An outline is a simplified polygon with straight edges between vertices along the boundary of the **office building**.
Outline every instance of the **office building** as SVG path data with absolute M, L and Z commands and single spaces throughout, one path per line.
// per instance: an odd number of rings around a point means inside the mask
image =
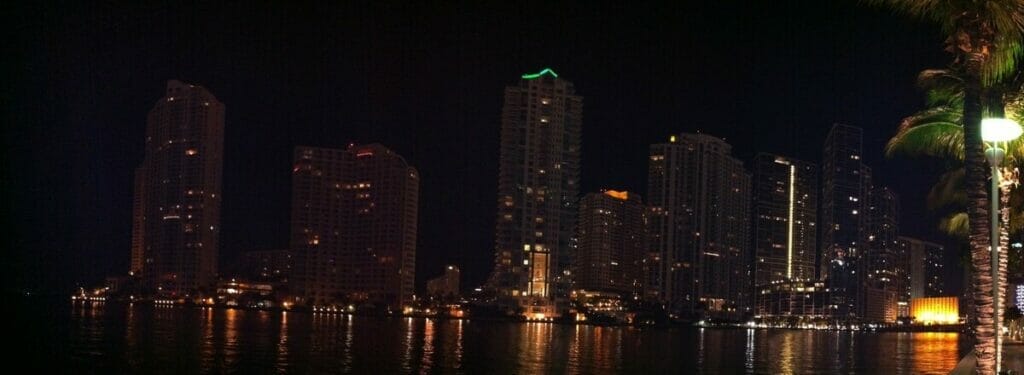
M 909 302 L 908 283 L 908 269 L 901 267 L 901 248 L 898 240 L 899 230 L 898 222 L 899 210 L 898 196 L 889 188 L 875 188 L 870 192 L 868 211 L 868 247 L 864 261 L 866 271 L 862 279 L 865 288 L 881 290 L 885 292 L 871 292 L 876 299 L 868 298 L 865 302 L 865 308 L 877 313 L 868 317 L 890 322 L 890 310 L 898 311 L 899 302 Z M 885 303 L 885 306 L 871 306 Z
M 814 280 L 816 271 L 818 196 L 818 167 L 814 164 L 791 158 L 762 153 L 756 156 L 754 163 L 753 220 L 754 251 L 755 285 L 765 285 L 772 282 L 788 280 Z
M 908 255 L 908 279 L 909 283 L 908 292 L 911 298 L 941 297 L 947 295 L 945 284 L 946 273 L 944 263 L 944 247 L 938 244 L 909 237 L 901 236 L 898 240 L 901 251 Z
M 825 141 L 822 165 L 821 246 L 821 258 L 819 264 L 819 277 L 827 282 L 832 292 L 833 304 L 837 305 L 837 313 L 841 316 L 853 318 L 863 314 L 863 285 L 862 278 L 866 271 L 865 263 L 860 261 L 867 249 L 867 214 L 871 186 L 871 171 L 862 161 L 862 129 L 842 124 L 835 124 L 830 130 Z

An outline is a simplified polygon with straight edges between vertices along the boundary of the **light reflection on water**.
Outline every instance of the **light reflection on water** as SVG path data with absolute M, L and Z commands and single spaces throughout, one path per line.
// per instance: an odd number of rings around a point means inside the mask
M 197 308 L 104 305 L 88 306 L 75 305 L 70 308 L 67 325 L 71 364 L 91 372 L 143 372 L 220 373 L 224 372 L 373 373 L 714 373 L 898 373 L 915 374 L 946 373 L 954 367 L 967 347 L 958 333 L 861 333 L 797 330 L 729 329 L 647 329 L 526 323 L 400 318 L 374 318 L 292 312 L 287 313 Z

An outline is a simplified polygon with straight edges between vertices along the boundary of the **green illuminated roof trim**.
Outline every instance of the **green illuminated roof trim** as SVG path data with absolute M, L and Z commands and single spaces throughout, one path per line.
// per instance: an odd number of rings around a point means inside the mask
M 535 79 L 540 77 L 546 74 L 548 74 L 556 78 L 558 77 L 557 73 L 555 73 L 552 69 L 548 68 L 544 68 L 543 70 L 538 73 L 530 74 L 525 74 L 520 77 L 523 79 Z

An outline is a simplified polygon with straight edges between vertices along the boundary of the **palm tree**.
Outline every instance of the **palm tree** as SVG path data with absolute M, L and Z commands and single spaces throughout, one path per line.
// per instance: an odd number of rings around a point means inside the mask
M 973 268 L 972 287 L 976 313 L 975 327 L 977 371 L 983 374 L 993 374 L 996 368 L 995 357 L 995 332 L 992 325 L 994 319 L 991 270 L 987 233 L 989 224 L 986 187 L 987 171 L 980 131 L 980 125 L 983 113 L 983 99 L 988 96 L 986 90 L 1018 71 L 1017 63 L 1024 57 L 1024 2 L 1017 0 L 868 0 L 869 3 L 882 4 L 896 11 L 938 22 L 947 36 L 945 49 L 954 56 L 953 67 L 963 79 L 963 106 L 961 123 L 963 127 L 965 180 L 967 202 L 968 232 Z
M 928 208 L 944 215 L 939 228 L 957 238 L 966 240 L 969 232 L 967 206 L 967 195 L 963 188 L 965 177 L 964 159 L 965 155 L 964 132 L 962 124 L 963 114 L 963 80 L 946 70 L 928 70 L 921 73 L 918 80 L 919 86 L 926 88 L 929 108 L 902 120 L 896 135 L 892 137 L 886 147 L 886 156 L 934 157 L 946 162 L 947 170 L 928 194 Z M 1000 285 L 1006 285 L 1009 234 L 1021 228 L 1021 207 L 1011 205 L 1009 200 L 1020 183 L 1017 167 L 1024 161 L 1024 142 L 1017 140 L 1009 145 L 1006 163 L 1002 168 L 1003 182 L 1000 187 L 1002 204 L 1000 234 L 1000 260 L 999 275 Z M 984 109 L 986 113 L 1004 113 L 1006 117 L 1019 121 L 1024 120 L 1024 106 L 1019 105 L 1024 92 L 1024 74 L 1017 74 L 1010 84 L 989 88 L 992 99 L 986 102 Z
M 897 132 L 886 145 L 886 157 L 934 158 L 945 163 L 947 170 L 929 192 L 927 199 L 928 209 L 941 215 L 939 229 L 953 237 L 966 241 L 968 230 L 966 193 L 963 188 L 964 180 L 964 148 L 962 120 L 962 79 L 947 70 L 926 70 L 919 75 L 918 84 L 926 93 L 928 108 L 906 118 L 901 122 Z M 1024 208 L 1016 201 L 1024 197 L 1024 189 L 1018 189 L 1020 180 L 1016 171 L 1024 162 L 1024 141 L 1018 140 L 1010 143 L 1003 173 L 1002 199 L 1008 203 L 1002 206 L 1004 229 L 1012 234 L 1024 229 Z M 999 87 L 1001 100 L 988 103 L 985 109 L 987 113 L 1003 113 L 1005 117 L 1024 123 L 1024 73 L 1016 75 L 1012 81 Z

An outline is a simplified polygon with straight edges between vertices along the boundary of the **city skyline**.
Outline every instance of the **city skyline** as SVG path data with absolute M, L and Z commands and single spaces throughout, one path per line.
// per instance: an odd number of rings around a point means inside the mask
M 379 142 L 397 150 L 425 172 L 424 195 L 441 197 L 421 209 L 437 216 L 422 233 L 422 251 L 430 255 L 418 273 L 419 285 L 448 262 L 462 264 L 467 286 L 481 283 L 494 259 L 490 253 L 481 249 L 489 246 L 493 207 L 461 202 L 439 193 L 452 185 L 468 201 L 493 201 L 496 123 L 501 89 L 511 78 L 549 66 L 578 85 L 587 84 L 588 108 L 597 112 L 584 121 L 581 192 L 609 185 L 645 193 L 646 170 L 625 167 L 645 162 L 647 145 L 674 133 L 704 130 L 727 139 L 744 162 L 755 152 L 766 151 L 816 162 L 822 135 L 830 123 L 840 121 L 866 127 L 871 134 L 865 157 L 881 161 L 880 148 L 896 120 L 919 101 L 909 81 L 881 80 L 886 87 L 901 87 L 901 99 L 864 118 L 856 108 L 876 107 L 874 100 L 848 103 L 825 102 L 820 110 L 800 95 L 786 95 L 790 108 L 806 108 L 797 116 L 783 112 L 778 119 L 761 122 L 756 132 L 748 132 L 744 113 L 758 112 L 747 104 L 723 105 L 723 95 L 710 91 L 708 101 L 693 101 L 692 94 L 667 92 L 652 77 L 675 83 L 694 79 L 666 74 L 664 66 L 631 63 L 610 71 L 625 72 L 627 80 L 606 75 L 609 69 L 584 68 L 567 58 L 573 51 L 552 54 L 549 48 L 482 71 L 472 67 L 442 78 L 455 80 L 465 87 L 447 92 L 434 82 L 438 77 L 417 74 L 420 70 L 437 68 L 437 62 L 426 61 L 422 67 L 397 67 L 388 61 L 368 76 L 382 77 L 380 91 L 361 91 L 368 99 L 356 102 L 331 94 L 318 85 L 310 85 L 305 77 L 277 67 L 273 62 L 255 60 L 252 70 L 235 68 L 222 62 L 223 56 L 190 61 L 165 58 L 147 71 L 115 58 L 111 66 L 130 67 L 135 78 L 132 83 L 99 68 L 111 86 L 125 88 L 123 97 L 114 91 L 98 95 L 75 82 L 60 91 L 89 94 L 90 102 L 59 106 L 61 113 L 75 113 L 68 128 L 91 132 L 100 142 L 69 146 L 72 177 L 99 171 L 74 199 L 65 197 L 63 187 L 55 187 L 55 197 L 68 208 L 96 207 L 98 216 L 111 218 L 112 230 L 79 220 L 69 232 L 55 229 L 53 243 L 74 251 L 62 251 L 63 257 L 54 257 L 49 245 L 36 242 L 26 234 L 45 229 L 16 223 L 15 237 L 25 239 L 23 247 L 55 261 L 44 267 L 23 255 L 15 255 L 15 264 L 25 265 L 26 271 L 15 271 L 17 284 L 36 289 L 42 270 L 64 270 L 47 285 L 66 285 L 93 280 L 128 266 L 121 249 L 129 245 L 130 203 L 109 199 L 131 190 L 132 165 L 141 160 L 139 121 L 164 80 L 176 78 L 205 85 L 230 107 L 226 115 L 225 186 L 224 220 L 237 223 L 224 229 L 221 261 L 232 259 L 248 249 L 283 248 L 288 244 L 289 183 L 287 177 L 291 149 L 300 143 L 342 148 L 350 142 Z M 39 168 L 52 161 L 19 155 L 24 146 L 14 146 L 11 161 Z M 393 92 L 404 86 L 426 100 L 419 105 Z M 930 224 L 922 223 L 908 233 L 935 240 Z M 40 85 L 25 85 L 34 96 L 54 89 L 43 78 Z M 411 118 L 408 111 L 425 114 L 425 119 L 398 127 L 391 125 Z M 871 19 L 880 12 L 850 7 L 859 19 Z M 421 110 L 439 103 L 457 104 L 437 114 Z M 53 131 L 55 145 L 66 144 L 68 132 Z M 650 89 L 663 99 L 652 99 L 636 86 L 653 83 Z M 358 119 L 337 113 L 375 114 L 376 120 Z M 443 95 L 468 93 L 482 100 L 453 99 Z M 888 42 L 913 44 L 926 36 L 913 36 Z M 422 93 L 441 92 L 444 101 L 430 100 Z M 453 175 L 441 169 L 468 170 L 466 176 Z M 319 74 L 326 72 L 317 61 L 310 70 Z M 27 187 L 40 182 L 31 176 L 24 180 Z M 841 5 L 820 5 L 828 9 L 849 10 Z M 111 141 L 108 133 L 122 135 L 125 140 Z M 47 129 L 40 128 L 27 133 L 34 138 Z M 381 104 L 391 99 L 402 104 L 397 107 Z M 448 152 L 436 152 L 432 144 L 443 145 Z M 867 44 L 851 46 L 856 51 L 867 51 Z M 711 113 L 729 117 L 712 122 Z M 846 88 L 850 83 L 840 80 L 833 85 Z M 723 77 L 723 71 L 711 71 L 712 77 Z M 841 72 L 849 71 L 842 65 L 830 69 Z M 915 59 L 922 67 L 936 64 Z M 44 202 L 39 212 L 53 210 Z M 443 246 L 450 241 L 461 245 L 454 248 Z M 25 178 L 24 171 L 17 170 L 10 173 Z M 617 130 L 609 125 L 618 124 L 629 131 Z M 270 134 L 281 134 L 272 141 L 265 140 Z M 684 112 L 693 117 L 691 121 L 679 116 Z M 771 63 L 758 69 L 773 70 Z M 843 35 L 823 36 L 845 40 Z M 779 137 L 756 137 L 776 133 Z M 37 80 L 29 74 L 23 80 Z M 452 129 L 466 129 L 462 135 Z M 426 78 L 427 84 L 413 83 Z
M 818 184 L 816 164 L 758 152 L 752 174 L 731 153 L 731 145 L 712 135 L 685 133 L 669 136 L 668 142 L 651 144 L 648 168 L 650 203 L 630 192 L 609 190 L 581 195 L 576 211 L 577 171 L 578 145 L 569 139 L 578 133 L 582 99 L 548 67 L 535 74 L 523 74 L 519 85 L 506 88 L 502 181 L 508 192 L 498 196 L 497 229 L 532 217 L 525 229 L 512 225 L 508 229 L 529 234 L 531 241 L 543 241 L 542 224 L 553 222 L 552 230 L 573 229 L 564 242 L 556 235 L 556 252 L 537 242 L 517 246 L 526 239 L 509 238 L 524 256 L 514 257 L 499 240 L 495 250 L 494 280 L 483 286 L 540 316 L 558 316 L 565 308 L 564 299 L 578 291 L 618 293 L 617 299 L 657 301 L 679 316 L 718 316 L 733 319 L 748 313 L 765 314 L 768 308 L 758 291 L 781 293 L 828 288 L 814 297 L 813 315 L 838 313 L 887 323 L 904 316 L 914 290 L 920 290 L 922 272 L 913 270 L 920 251 L 899 234 L 899 199 L 891 189 L 872 186 L 870 167 L 861 162 L 861 128 L 835 123 L 823 146 L 826 161 L 821 190 L 825 206 L 820 215 L 846 214 L 849 234 L 828 234 L 836 244 L 816 240 Z M 298 304 L 378 302 L 395 311 L 413 301 L 416 251 L 419 173 L 400 156 L 380 144 L 350 145 L 345 149 L 296 146 L 294 155 L 291 229 L 292 243 L 288 250 L 248 252 L 219 277 L 248 275 L 285 282 Z M 154 152 L 165 152 L 168 122 L 185 131 L 193 121 L 213 126 L 208 130 L 182 133 L 221 135 L 224 120 L 191 112 L 212 107 L 217 115 L 224 106 L 201 87 L 170 80 L 166 94 L 150 114 L 148 143 L 158 143 Z M 171 274 L 168 279 L 147 268 L 141 275 L 150 289 L 168 282 L 181 283 L 163 291 L 180 294 L 212 284 L 215 268 L 205 277 Z M 137 178 L 138 190 L 132 200 L 136 214 L 156 205 L 166 223 L 167 215 L 191 218 L 192 205 L 172 204 L 173 213 L 151 202 L 150 180 Z M 220 158 L 198 159 L 219 148 L 220 138 L 210 145 L 172 136 L 166 145 L 182 144 L 184 159 L 203 161 L 195 166 L 219 166 Z M 205 180 L 220 184 L 219 169 L 208 172 L 196 167 L 168 176 L 206 176 L 177 183 L 181 192 L 163 197 L 192 196 Z M 146 218 L 136 215 L 130 256 L 133 264 L 140 263 L 139 234 L 146 234 Z M 823 262 L 819 279 L 812 273 L 818 251 L 835 259 Z M 927 253 L 927 267 L 942 269 L 942 254 Z M 160 176 L 148 157 L 138 176 Z M 837 311 L 820 310 L 819 296 L 839 305 Z M 935 271 L 928 271 L 925 283 L 937 290 Z M 533 200 L 547 209 L 532 211 L 509 209 L 534 207 Z M 162 251 L 186 251 L 191 243 Z M 550 166 L 555 179 L 548 181 L 544 166 Z M 545 196 L 562 197 L 548 207 Z M 181 109 L 168 118 L 165 106 Z M 526 271 L 515 271 L 520 260 Z M 502 285 L 501 280 L 522 280 Z M 187 222 L 180 227 L 191 234 Z
M 13 357 L 30 372 L 176 373 L 594 373 L 1000 373 L 1024 368 L 1024 184 L 1024 0 L 719 1 L 659 3 L 601 3 L 572 1 L 491 3 L 339 2 L 78 3 L 14 2 L 5 8 L 7 73 L 0 82 L 4 121 L 2 184 L 5 206 L 4 297 L 13 308 Z

